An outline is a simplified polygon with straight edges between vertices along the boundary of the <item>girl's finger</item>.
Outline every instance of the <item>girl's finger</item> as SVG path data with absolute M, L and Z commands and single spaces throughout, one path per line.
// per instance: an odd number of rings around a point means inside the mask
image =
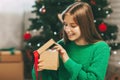
M 41 62 L 40 64 L 39 62 L 37 71 L 41 71 L 45 68 L 43 68 L 44 66 Z
M 39 62 L 38 67 L 42 67 L 44 65 L 40 63 Z
M 38 62 L 39 63 L 43 62 L 43 60 L 39 59 Z
M 41 71 L 45 70 L 41 67 L 37 69 L 37 71 Z

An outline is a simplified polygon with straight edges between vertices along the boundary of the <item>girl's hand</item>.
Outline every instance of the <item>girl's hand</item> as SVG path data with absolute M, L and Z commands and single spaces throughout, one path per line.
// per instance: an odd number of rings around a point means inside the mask
M 59 53 L 64 63 L 65 62 L 69 59 L 69 56 L 68 56 L 66 51 L 61 45 L 57 44 L 54 46 L 54 50 L 55 48 Z
M 38 62 L 38 67 L 37 71 L 43 71 L 44 69 L 43 70 L 44 65 L 44 61 L 39 59 Z

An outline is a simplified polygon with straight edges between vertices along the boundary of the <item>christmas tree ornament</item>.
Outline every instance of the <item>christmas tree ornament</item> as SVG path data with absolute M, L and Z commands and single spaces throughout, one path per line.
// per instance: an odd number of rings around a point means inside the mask
M 31 37 L 31 35 L 29 31 L 28 31 L 24 33 L 23 37 L 25 41 L 29 40 Z
M 90 2 L 92 5 L 96 5 L 96 4 L 95 0 L 90 0 Z
M 46 9 L 44 5 L 39 9 L 40 14 L 41 13 L 42 14 L 46 13 Z
M 102 32 L 106 32 L 107 30 L 107 25 L 105 23 L 101 23 L 98 27 L 99 31 Z
M 46 9 L 45 8 L 41 8 L 40 11 L 42 14 L 46 13 Z

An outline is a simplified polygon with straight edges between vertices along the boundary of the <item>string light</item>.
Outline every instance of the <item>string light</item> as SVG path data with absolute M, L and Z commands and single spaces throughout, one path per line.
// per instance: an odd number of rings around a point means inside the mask
M 94 23 L 96 23 L 96 20 L 94 20 Z
M 98 11 L 102 10 L 100 9 L 102 8 L 98 8 Z
M 31 46 L 31 43 L 28 43 L 29 46 Z
M 117 51 L 113 51 L 113 54 L 117 54 Z
M 38 42 L 37 47 L 40 47 L 41 44 L 39 43 Z
M 108 12 L 110 11 L 106 11 L 106 14 L 110 13 Z
M 57 32 L 54 32 L 54 35 L 57 35 Z

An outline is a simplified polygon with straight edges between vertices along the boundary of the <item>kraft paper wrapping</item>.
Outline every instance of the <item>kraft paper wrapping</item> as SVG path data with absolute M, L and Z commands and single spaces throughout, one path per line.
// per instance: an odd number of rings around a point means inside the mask
M 37 50 L 40 56 L 40 59 L 44 61 L 44 67 L 45 65 L 44 69 L 51 70 L 57 70 L 59 65 L 59 60 L 58 51 L 49 49 L 49 47 L 53 45 L 54 43 L 55 45 L 55 41 L 52 39 L 50 39 L 50 40 Z

